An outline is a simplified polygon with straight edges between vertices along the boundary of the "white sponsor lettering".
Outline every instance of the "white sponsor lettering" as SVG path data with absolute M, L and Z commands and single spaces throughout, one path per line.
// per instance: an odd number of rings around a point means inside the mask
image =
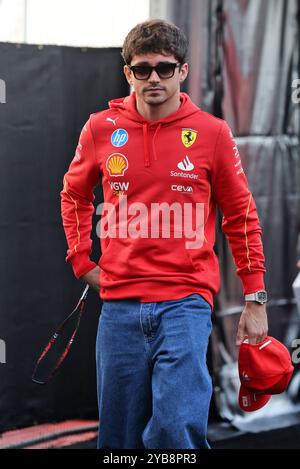
M 170 176 L 174 177 L 178 177 L 194 179 L 198 179 L 198 175 L 197 174 L 189 173 L 185 173 L 181 172 L 171 171 L 170 174 Z
M 75 161 L 80 162 L 81 160 L 81 156 L 82 144 L 80 143 L 78 143 L 75 154 L 74 159 Z
M 129 184 L 129 182 L 109 182 L 109 184 L 112 190 L 128 190 Z
M 193 192 L 193 188 L 190 186 L 174 185 L 171 186 L 172 191 L 176 191 L 186 193 L 191 193 Z
M 240 166 L 236 173 L 238 175 L 244 172 L 243 168 L 242 167 L 242 163 L 240 157 L 239 151 L 237 146 L 233 135 L 231 131 L 232 130 L 229 130 L 229 134 L 231 139 L 233 143 L 233 154 L 235 159 L 238 160 L 234 165 L 236 168 Z

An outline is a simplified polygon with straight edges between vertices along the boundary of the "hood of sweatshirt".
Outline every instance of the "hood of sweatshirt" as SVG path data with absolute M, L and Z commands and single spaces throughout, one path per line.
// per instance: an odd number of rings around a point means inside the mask
M 129 96 L 109 101 L 109 107 L 120 112 L 125 118 L 130 120 L 141 126 L 143 134 L 144 163 L 146 167 L 150 167 L 150 144 L 154 156 L 154 160 L 157 160 L 157 155 L 155 147 L 155 142 L 162 127 L 184 119 L 185 118 L 199 112 L 200 108 L 195 105 L 187 94 L 182 92 L 180 94 L 180 99 L 181 105 L 177 111 L 161 119 L 154 121 L 149 121 L 137 112 L 136 107 L 136 93 L 132 92 Z M 149 129 L 155 128 L 151 141 L 149 137 Z

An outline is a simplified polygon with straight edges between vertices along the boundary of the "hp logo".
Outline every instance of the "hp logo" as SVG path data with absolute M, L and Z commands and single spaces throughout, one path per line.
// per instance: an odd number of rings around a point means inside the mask
M 127 143 L 128 139 L 128 134 L 126 130 L 122 129 L 116 129 L 111 136 L 111 142 L 113 146 L 117 147 L 121 147 Z

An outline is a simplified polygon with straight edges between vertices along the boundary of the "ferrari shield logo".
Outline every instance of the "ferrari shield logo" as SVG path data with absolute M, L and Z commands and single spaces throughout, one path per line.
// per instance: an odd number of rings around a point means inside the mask
M 183 145 L 188 148 L 189 147 L 193 145 L 196 140 L 197 136 L 197 131 L 196 131 L 192 129 L 182 129 L 181 133 L 181 137 Z

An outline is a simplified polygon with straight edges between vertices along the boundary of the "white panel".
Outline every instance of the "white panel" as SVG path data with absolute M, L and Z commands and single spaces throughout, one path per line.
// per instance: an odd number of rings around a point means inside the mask
M 149 18 L 149 0 L 14 0 L 0 0 L 0 41 L 15 42 L 25 42 L 35 44 L 52 44 L 97 47 L 121 46 L 127 33 L 136 24 Z
M 24 10 L 25 4 L 24 0 L 0 0 L 0 42 L 24 42 Z

